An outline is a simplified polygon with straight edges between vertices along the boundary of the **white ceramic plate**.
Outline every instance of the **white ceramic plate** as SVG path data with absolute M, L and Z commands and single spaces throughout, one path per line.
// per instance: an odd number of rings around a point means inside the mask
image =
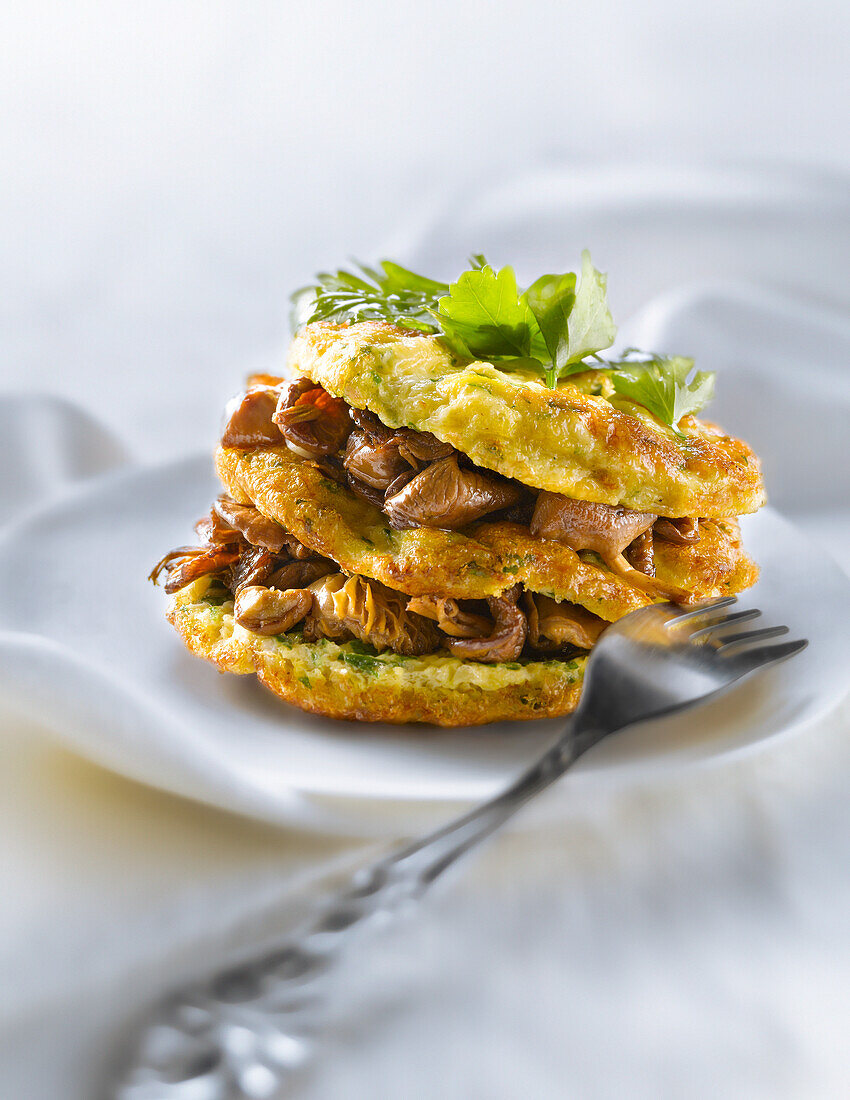
M 164 618 L 165 596 L 144 579 L 152 565 L 169 547 L 190 541 L 193 520 L 204 514 L 217 490 L 207 457 L 166 466 L 123 472 L 99 480 L 9 528 L 0 540 L 0 663 L 5 674 L 4 695 L 17 691 L 18 701 L 99 762 L 143 781 L 263 819 L 315 827 L 380 830 L 401 804 L 418 825 L 424 812 L 491 796 L 523 767 L 564 724 L 560 721 L 513 723 L 450 731 L 421 727 L 389 727 L 316 718 L 283 704 L 250 677 L 221 676 L 212 665 L 191 657 Z M 753 748 L 802 725 L 834 706 L 845 689 L 850 658 L 850 582 L 832 561 L 788 523 L 768 509 L 744 522 L 747 547 L 762 566 L 762 580 L 740 603 L 763 609 L 766 623 L 784 623 L 811 642 L 807 651 L 696 711 L 626 731 L 589 753 L 575 769 L 571 783 L 629 782 L 664 770 L 700 764 Z

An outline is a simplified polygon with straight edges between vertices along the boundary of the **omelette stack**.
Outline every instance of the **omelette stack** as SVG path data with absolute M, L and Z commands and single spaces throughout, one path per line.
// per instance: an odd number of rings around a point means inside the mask
M 306 710 L 340 718 L 452 726 L 563 715 L 576 708 L 587 655 L 608 623 L 656 600 L 688 603 L 739 592 L 756 582 L 757 568 L 742 548 L 737 516 L 757 509 L 765 500 L 759 464 L 748 446 L 688 414 L 673 430 L 641 406 L 615 395 L 605 371 L 583 370 L 550 389 L 536 373 L 459 356 L 437 335 L 370 320 L 349 323 L 315 322 L 299 329 L 290 347 L 287 377 L 254 376 L 228 409 L 215 461 L 223 492 L 196 527 L 197 544 L 171 551 L 153 573 L 167 573 L 168 617 L 191 651 L 227 672 L 255 675 L 281 698 Z

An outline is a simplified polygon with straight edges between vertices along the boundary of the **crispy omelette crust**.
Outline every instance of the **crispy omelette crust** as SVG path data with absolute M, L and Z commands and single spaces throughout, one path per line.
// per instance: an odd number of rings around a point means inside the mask
M 519 581 L 532 591 L 576 603 L 610 622 L 653 601 L 649 595 L 592 560 L 586 560 L 562 544 L 531 536 L 527 528 L 510 522 L 480 523 L 465 533 L 424 528 L 391 532 L 382 513 L 360 497 L 324 476 L 314 464 L 297 456 L 283 446 L 246 452 L 219 447 L 215 466 L 226 489 L 237 501 L 253 504 L 265 515 L 279 522 L 305 546 L 337 562 L 346 572 L 364 575 L 410 595 L 440 594 L 460 598 L 481 598 L 503 592 Z M 699 541 L 691 547 L 656 540 L 656 569 L 659 579 L 692 592 L 695 599 L 734 594 L 754 584 L 759 570 L 742 548 L 738 524 L 734 519 L 701 523 Z
M 297 634 L 270 638 L 251 633 L 233 622 L 232 601 L 217 605 L 204 600 L 210 578 L 202 578 L 176 593 L 171 602 L 167 616 L 192 653 L 215 663 L 222 672 L 257 675 L 260 681 L 283 699 L 303 709 L 331 717 L 391 723 L 425 722 L 443 726 L 477 725 L 502 720 L 522 720 L 566 715 L 577 706 L 586 657 L 565 661 L 531 661 L 486 665 L 441 654 L 408 659 L 389 652 L 370 657 L 353 643 L 305 643 Z
M 313 380 L 357 408 L 368 408 L 392 429 L 404 426 L 431 433 L 469 456 L 477 464 L 534 487 L 562 493 L 576 499 L 618 505 L 674 518 L 691 516 L 725 518 L 756 511 L 765 501 L 759 461 L 748 445 L 725 435 L 718 429 L 689 416 L 682 419 L 683 438 L 631 401 L 583 392 L 577 375 L 550 391 L 534 372 L 504 372 L 487 363 L 457 360 L 439 337 L 416 334 L 381 322 L 362 322 L 349 325 L 318 323 L 307 326 L 293 339 L 289 354 L 290 369 Z

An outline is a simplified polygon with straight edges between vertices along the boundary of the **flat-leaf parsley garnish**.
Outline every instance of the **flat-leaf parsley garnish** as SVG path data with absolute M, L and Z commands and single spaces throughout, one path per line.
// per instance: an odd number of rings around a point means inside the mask
M 439 335 L 458 358 L 483 360 L 505 371 L 535 369 L 552 389 L 571 375 L 594 369 L 610 377 L 616 393 L 647 408 L 658 419 L 678 432 L 681 418 L 702 408 L 713 396 L 714 374 L 702 371 L 693 373 L 693 360 L 655 356 L 633 357 L 630 351 L 622 360 L 605 360 L 599 355 L 613 345 L 617 331 L 608 306 L 606 276 L 594 267 L 588 252 L 584 251 L 580 273 L 544 274 L 525 289 L 519 287 L 512 267 L 494 268 L 482 254 L 473 254 L 466 269 L 451 285 L 428 278 L 386 259 L 376 268 L 359 265 L 356 273 L 342 269 L 317 275 L 316 282 L 293 294 L 293 329 L 312 322 L 382 320 L 421 333 Z
M 611 369 L 611 379 L 616 393 L 644 406 L 661 421 L 679 433 L 681 417 L 697 412 L 710 402 L 714 394 L 715 376 L 713 372 L 694 371 L 694 362 L 691 358 L 654 356 L 637 360 L 626 359 L 606 365 Z
M 439 300 L 436 317 L 444 335 L 452 348 L 467 358 L 529 358 L 532 354 L 532 344 L 539 328 L 528 301 L 519 291 L 513 269 L 505 266 L 497 272 L 488 263 L 482 267 L 464 272 Z
M 304 324 L 320 321 L 344 321 L 385 320 L 401 326 L 426 332 L 437 332 L 432 314 L 437 300 L 450 289 L 448 285 L 419 275 L 391 261 L 383 260 L 379 270 L 358 264 L 359 274 L 342 270 L 319 273 L 315 284 L 300 289 L 292 295 L 292 322 L 294 330 Z

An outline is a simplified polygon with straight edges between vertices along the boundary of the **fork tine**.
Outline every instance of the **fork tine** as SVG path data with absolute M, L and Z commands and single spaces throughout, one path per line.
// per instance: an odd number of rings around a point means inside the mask
M 759 609 L 749 609 L 744 611 L 732 613 L 692 632 L 689 636 L 689 640 L 693 641 L 710 634 L 734 623 L 741 623 L 753 620 L 762 614 Z
M 721 654 L 736 646 L 740 647 L 751 642 L 765 640 L 787 634 L 789 630 L 788 626 L 781 625 L 779 626 L 750 631 L 746 631 L 722 637 L 718 640 L 722 643 L 717 648 L 716 653 Z
M 677 608 L 675 614 L 671 614 L 668 620 L 668 625 L 675 626 L 686 623 L 690 620 L 708 615 L 737 603 L 737 597 L 730 596 L 704 602 L 697 606 L 684 611 Z
M 785 659 L 799 652 L 807 647 L 808 639 L 799 639 L 771 646 L 764 646 L 754 649 L 745 649 L 729 655 L 725 658 L 741 667 L 743 673 L 762 668 Z

